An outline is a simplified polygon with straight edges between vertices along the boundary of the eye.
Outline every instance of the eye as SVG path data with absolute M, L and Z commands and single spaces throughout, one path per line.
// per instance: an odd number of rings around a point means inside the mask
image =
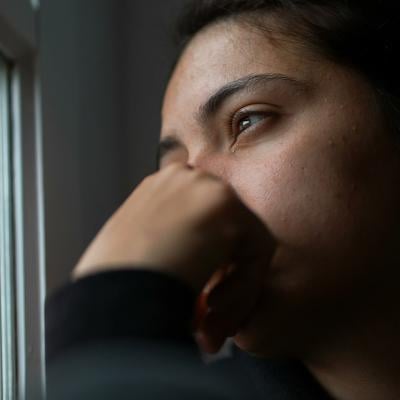
M 238 130 L 238 133 L 241 133 L 264 120 L 269 116 L 269 114 L 265 112 L 256 112 L 242 111 L 244 112 L 239 112 L 235 117 L 233 122 L 233 126 L 235 130 Z

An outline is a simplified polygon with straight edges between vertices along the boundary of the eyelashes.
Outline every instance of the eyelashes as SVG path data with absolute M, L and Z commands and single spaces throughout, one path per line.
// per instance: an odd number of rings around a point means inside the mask
M 264 113 L 254 112 L 252 113 L 249 113 L 245 116 L 240 116 L 233 121 L 233 127 L 238 130 L 239 135 L 240 134 L 256 125 L 268 117 Z
M 276 117 L 278 115 L 276 113 L 265 111 L 260 111 L 242 110 L 230 116 L 229 128 L 231 137 L 236 138 L 242 134 L 249 133 L 259 125 L 272 117 Z

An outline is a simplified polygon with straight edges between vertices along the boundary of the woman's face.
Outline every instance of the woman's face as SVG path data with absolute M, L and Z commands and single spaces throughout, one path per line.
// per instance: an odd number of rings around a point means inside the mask
M 294 355 L 318 344 L 319 339 L 326 341 L 330 332 L 338 341 L 366 317 L 372 319 L 375 312 L 369 307 L 391 294 L 391 285 L 398 277 L 396 247 L 400 197 L 400 165 L 394 139 L 386 128 L 372 90 L 364 80 L 352 71 L 329 62 L 314 54 L 303 46 L 271 36 L 237 22 L 224 22 L 206 28 L 193 39 L 180 59 L 167 88 L 162 111 L 162 167 L 173 161 L 179 160 L 208 171 L 229 183 L 247 206 L 263 220 L 278 243 L 278 248 L 270 266 L 266 266 L 264 295 L 249 322 L 235 338 L 237 344 L 247 351 L 262 355 L 283 354 Z

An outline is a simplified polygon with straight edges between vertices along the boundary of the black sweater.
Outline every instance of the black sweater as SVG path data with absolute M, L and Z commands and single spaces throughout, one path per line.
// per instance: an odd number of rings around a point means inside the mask
M 194 309 L 195 297 L 191 289 L 179 281 L 164 274 L 135 269 L 102 273 L 82 279 L 66 286 L 46 300 L 46 344 L 48 400 L 77 399 L 136 399 L 145 400 L 186 399 L 190 400 L 203 399 L 321 400 L 330 398 L 301 364 L 291 361 L 272 361 L 253 358 L 233 346 L 230 356 L 210 363 L 205 361 L 191 335 L 191 323 Z

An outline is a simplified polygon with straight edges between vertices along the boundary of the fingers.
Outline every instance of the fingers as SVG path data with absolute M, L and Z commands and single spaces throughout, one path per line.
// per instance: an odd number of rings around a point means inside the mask
M 243 274 L 243 269 L 226 272 L 227 269 L 217 277 L 213 283 L 209 285 L 209 291 L 203 291 L 198 300 L 195 324 L 196 338 L 199 345 L 203 350 L 209 353 L 214 353 L 218 351 L 228 337 L 234 336 L 251 313 L 254 308 L 261 290 L 260 280 L 256 281 L 249 279 L 249 274 Z
M 241 246 L 236 246 L 234 261 L 230 268 L 229 273 L 225 273 L 222 278 L 211 287 L 207 294 L 207 301 L 208 307 L 217 312 L 226 312 L 232 309 L 238 309 L 238 307 L 249 310 L 253 308 L 263 288 L 265 275 L 270 263 L 275 246 L 269 238 L 268 234 L 261 230 L 262 237 L 246 235 L 247 237 L 241 242 Z
M 188 268 L 179 272 L 187 281 L 193 282 L 193 286 L 203 291 L 198 300 L 194 328 L 200 346 L 208 352 L 218 351 L 227 337 L 234 335 L 248 318 L 256 304 L 263 286 L 263 279 L 275 246 L 268 229 L 258 217 L 244 205 L 231 187 L 216 177 L 198 169 L 192 169 L 185 164 L 175 163 L 161 170 L 156 184 L 163 189 L 153 192 L 161 196 L 164 215 L 168 204 L 172 204 L 164 218 L 173 217 L 174 224 L 180 227 L 190 225 L 189 234 L 181 236 L 187 244 L 185 248 L 193 247 L 196 251 L 192 253 L 184 254 L 185 262 L 174 264 Z M 215 268 L 222 262 L 232 263 L 235 267 L 223 268 L 215 273 Z M 206 245 L 194 245 L 200 241 L 199 237 L 204 239 Z M 174 210 L 179 202 L 179 214 Z
M 241 242 L 242 246 L 237 248 L 235 259 L 236 264 L 231 266 L 222 274 L 210 284 L 206 288 L 202 295 L 202 314 L 197 323 L 198 333 L 196 337 L 201 349 L 212 354 L 218 351 L 227 338 L 235 335 L 251 315 L 258 302 L 264 286 L 264 278 L 276 246 L 267 234 L 263 230 L 259 230 L 263 236 L 259 237 L 254 232 Z
M 244 305 L 248 305 L 248 309 L 254 304 L 260 290 L 261 283 L 260 279 L 253 278 L 252 274 L 243 267 L 235 271 L 228 277 L 227 277 L 220 283 L 211 290 L 207 297 L 207 303 L 208 307 L 217 312 L 226 312 L 231 309 L 235 309 L 239 304 Z
M 198 297 L 196 302 L 195 309 L 195 314 L 193 322 L 193 331 L 199 331 L 207 314 L 209 311 L 209 300 L 208 300 L 210 292 L 212 293 L 215 287 L 217 287 L 225 278 L 229 273 L 231 268 L 230 264 L 217 270 L 212 276 Z
M 215 336 L 211 336 L 202 331 L 198 331 L 200 332 L 196 332 L 195 337 L 196 341 L 201 349 L 202 349 L 202 351 L 210 354 L 214 354 L 218 352 L 224 344 L 227 337 L 223 336 L 224 335 Z
M 224 344 L 228 337 L 221 335 L 217 336 L 213 336 L 201 331 L 196 332 L 194 337 L 197 343 L 200 348 L 204 353 L 213 354 L 219 352 Z
M 203 350 L 209 353 L 214 353 L 219 351 L 227 338 L 235 336 L 238 331 L 243 327 L 251 315 L 256 305 L 255 305 L 249 310 L 247 305 L 243 304 L 231 309 L 221 312 L 209 310 L 202 322 L 201 327 L 196 333 L 195 337 L 198 343 Z

